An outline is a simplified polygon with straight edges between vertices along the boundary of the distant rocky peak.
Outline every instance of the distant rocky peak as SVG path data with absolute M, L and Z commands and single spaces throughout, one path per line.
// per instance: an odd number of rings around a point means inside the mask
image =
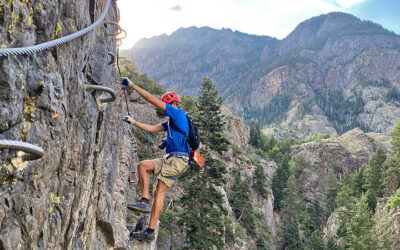
M 341 12 L 330 12 L 332 13 L 325 14 L 315 17 L 313 17 L 301 23 L 284 39 L 282 41 L 278 49 L 278 54 L 282 55 L 292 50 L 306 48 L 311 46 L 315 47 L 315 42 L 322 43 L 329 38 L 336 39 L 346 36 L 367 35 L 376 35 L 399 36 L 394 33 L 384 28 L 380 25 L 369 21 L 363 21 L 353 15 Z

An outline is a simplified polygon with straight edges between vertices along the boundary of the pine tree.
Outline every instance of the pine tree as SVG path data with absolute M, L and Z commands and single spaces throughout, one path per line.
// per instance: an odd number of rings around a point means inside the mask
M 322 229 L 322 227 L 324 224 L 325 220 L 322 208 L 321 209 L 320 203 L 317 198 L 312 203 L 313 209 L 315 212 L 315 214 L 309 217 L 313 220 L 314 220 L 318 229 Z
M 336 207 L 336 203 L 335 200 L 337 195 L 339 191 L 339 187 L 337 178 L 335 174 L 331 171 L 329 171 L 327 177 L 327 181 L 325 193 L 325 198 L 328 216 L 333 212 Z
M 216 187 L 224 185 L 224 180 L 223 176 L 226 172 L 225 164 L 206 155 L 205 159 L 206 163 L 202 168 L 194 166 L 191 175 L 192 179 L 184 185 L 185 189 L 185 193 L 180 199 L 183 209 L 180 215 L 180 223 L 184 225 L 186 229 L 186 243 L 185 247 L 188 249 L 214 249 L 212 248 L 222 249 L 225 247 L 224 240 L 225 235 L 224 218 L 227 214 L 226 210 L 223 206 L 224 201 L 222 195 Z
M 305 211 L 305 217 L 301 223 L 302 229 L 303 230 L 306 237 L 310 237 L 315 230 L 318 230 L 322 229 L 323 222 L 322 219 L 322 211 L 320 207 L 319 202 L 316 198 L 312 203 L 308 204 Z
M 288 165 L 284 164 L 278 164 L 277 170 L 276 171 L 273 176 L 272 181 L 272 186 L 271 188 L 273 192 L 274 200 L 274 210 L 278 210 L 278 212 L 281 208 L 281 202 L 284 198 L 285 197 L 284 190 L 285 189 L 287 185 L 287 181 L 289 177 L 289 172 Z
M 299 196 L 298 191 L 296 180 L 292 175 L 288 180 L 287 187 L 284 191 L 286 193 L 285 198 L 281 201 L 282 209 L 282 213 L 280 224 L 280 245 L 282 249 L 303 249 L 299 233 L 299 222 L 298 213 L 301 209 L 301 201 Z
M 337 209 L 338 217 L 340 223 L 339 227 L 337 231 L 337 236 L 342 237 L 346 236 L 347 231 L 347 227 L 346 226 L 352 217 L 355 213 L 355 203 L 356 203 L 355 199 L 352 195 L 352 190 L 349 184 L 344 184 L 341 189 L 336 198 L 336 203 L 339 208 Z
M 351 187 L 354 180 L 354 175 L 352 174 L 347 173 L 349 172 L 345 172 L 342 180 L 342 186 L 347 184 L 348 185 Z
M 254 183 L 253 188 L 257 190 L 260 195 L 264 198 L 268 198 L 267 183 L 267 178 L 262 165 L 258 165 L 255 170 L 254 177 L 255 182 Z
M 336 243 L 333 237 L 329 237 L 326 244 L 326 249 L 329 250 L 339 250 L 341 249 Z
M 391 140 L 392 148 L 392 152 L 394 153 L 399 152 L 400 154 L 400 120 L 399 120 L 392 133 L 392 142 Z
M 259 125 L 258 120 L 251 120 L 250 125 L 250 135 L 249 144 L 255 147 L 256 148 L 263 148 L 262 136 Z
M 388 197 L 389 196 L 393 195 L 395 191 L 399 188 L 400 188 L 400 152 L 395 152 L 397 153 L 392 153 L 392 154 L 385 163 L 387 167 L 385 182 L 386 193 Z
M 390 158 L 386 161 L 386 165 L 387 171 L 386 169 L 385 185 L 386 193 L 388 196 L 393 195 L 395 191 L 399 188 L 400 188 L 400 119 L 399 121 L 394 129 L 392 133 L 392 152 Z
M 308 243 L 309 249 L 318 250 L 325 250 L 325 245 L 323 240 L 321 231 L 317 229 L 311 235 Z
M 203 144 L 208 146 L 209 148 L 218 152 L 226 151 L 229 144 L 228 140 L 224 136 L 224 127 L 223 116 L 221 113 L 222 99 L 219 95 L 214 84 L 212 82 L 210 78 L 204 77 L 200 92 L 198 108 L 199 111 L 196 117 L 196 122 L 200 129 L 201 135 L 201 139 Z
M 376 250 L 377 241 L 373 231 L 374 221 L 372 217 L 372 213 L 368 206 L 367 197 L 363 195 L 360 201 L 357 205 L 356 213 L 351 219 L 347 226 L 346 243 L 347 248 L 357 250 Z
M 377 201 L 377 197 L 376 192 L 369 188 L 365 194 L 368 206 L 372 213 L 373 215 L 375 212 Z
M 383 150 L 379 148 L 372 157 L 368 164 L 367 168 L 365 169 L 364 174 L 365 182 L 364 187 L 366 190 L 370 189 L 375 195 L 379 197 L 382 195 L 383 189 L 383 179 L 384 181 L 383 174 L 384 176 L 383 169 L 383 165 L 386 160 L 386 155 Z
M 352 191 L 355 197 L 361 197 L 362 194 L 366 192 L 365 185 L 365 179 L 364 174 L 365 168 L 360 168 L 357 174 L 354 175 L 352 186 Z
M 185 248 L 190 249 L 225 249 L 225 226 L 227 211 L 223 206 L 224 202 L 222 194 L 219 190 L 225 183 L 224 175 L 226 172 L 226 167 L 224 163 L 211 157 L 211 154 L 206 150 L 210 149 L 220 152 L 227 148 L 227 140 L 223 137 L 224 125 L 222 121 L 221 109 L 222 101 L 210 79 L 205 76 L 202 86 L 198 105 L 199 113 L 195 120 L 201 131 L 201 135 L 202 143 L 206 149 L 202 154 L 205 159 L 205 163 L 203 167 L 193 166 L 192 174 L 190 175 L 191 179 L 184 181 L 185 192 L 180 199 L 183 208 L 179 222 L 184 225 L 186 229 L 186 243 Z
M 367 190 L 366 195 L 368 202 L 369 207 L 373 213 L 375 212 L 377 197 L 380 197 L 383 193 L 384 185 L 384 170 L 383 165 L 386 160 L 386 155 L 380 147 L 372 157 L 369 162 L 363 174 L 364 176 L 364 185 L 363 189 Z
M 229 200 L 236 219 L 242 224 L 244 228 L 246 228 L 248 234 L 254 238 L 257 234 L 256 229 L 256 225 L 255 221 L 256 221 L 255 215 L 252 203 L 248 198 L 251 197 L 251 192 L 249 183 L 245 179 L 244 181 L 240 180 L 238 171 L 235 175 L 234 184 L 233 182 L 232 191 L 229 196 Z

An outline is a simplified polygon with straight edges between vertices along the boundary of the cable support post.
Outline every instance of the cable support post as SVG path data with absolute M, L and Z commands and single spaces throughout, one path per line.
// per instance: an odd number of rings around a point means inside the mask
M 22 151 L 26 153 L 22 156 L 22 160 L 26 161 L 39 159 L 43 157 L 44 153 L 43 149 L 39 147 L 32 144 L 20 141 L 10 140 L 0 140 L 0 150 L 6 149 Z

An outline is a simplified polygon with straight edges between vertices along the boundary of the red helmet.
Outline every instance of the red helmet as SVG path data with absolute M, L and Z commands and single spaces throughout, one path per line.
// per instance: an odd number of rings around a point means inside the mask
M 166 95 L 165 93 L 161 99 L 161 101 L 167 104 L 169 104 L 174 101 L 178 102 L 179 103 L 180 103 L 180 99 L 178 95 L 174 92 L 167 92 Z

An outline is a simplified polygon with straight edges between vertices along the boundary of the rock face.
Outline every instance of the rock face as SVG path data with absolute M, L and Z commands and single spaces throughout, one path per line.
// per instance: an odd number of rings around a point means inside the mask
M 127 128 L 121 121 L 120 113 L 124 110 L 120 93 L 115 103 L 101 103 L 99 100 L 106 95 L 101 92 L 90 90 L 85 91 L 84 84 L 94 84 L 119 89 L 115 81 L 116 72 L 113 65 L 107 65 L 108 59 L 107 52 L 115 52 L 115 37 L 105 35 L 114 32 L 115 27 L 102 24 L 86 36 L 55 48 L 27 56 L 0 57 L 0 139 L 25 141 L 43 148 L 45 153 L 42 159 L 28 162 L 26 166 L 18 170 L 10 161 L 18 155 L 13 151 L 3 150 L 0 154 L 0 245 L 0 249 L 107 249 L 112 248 L 127 249 L 129 236 L 125 225 L 127 194 L 135 194 L 134 189 L 129 189 L 129 183 L 136 183 L 128 174 L 138 161 L 136 152 L 137 146 L 136 140 L 131 140 Z M 0 1 L 0 44 L 4 47 L 18 47 L 37 44 L 76 32 L 96 21 L 105 6 L 106 0 L 79 1 L 19 1 Z M 114 0 L 106 17 L 106 21 L 117 21 L 117 12 Z
M 344 13 L 329 13 L 305 21 L 283 40 L 278 40 L 263 36 L 253 36 L 227 30 L 215 30 L 208 28 L 196 28 L 180 29 L 169 36 L 164 35 L 139 41 L 133 48 L 125 53 L 134 59 L 139 69 L 169 88 L 178 90 L 183 93 L 196 94 L 204 75 L 210 76 L 220 92 L 224 97 L 226 105 L 246 119 L 257 119 L 272 129 L 265 131 L 280 137 L 288 134 L 302 139 L 311 134 L 337 132 L 341 134 L 359 126 L 365 131 L 384 132 L 391 132 L 400 115 L 400 37 L 369 21 L 362 21 L 355 17 Z
M 373 133 L 364 133 L 358 128 L 350 131 L 337 138 L 332 138 L 306 143 L 292 147 L 292 155 L 294 159 L 301 156 L 307 161 L 307 165 L 303 166 L 298 179 L 300 192 L 304 200 L 310 202 L 316 199 L 325 207 L 324 196 L 328 171 L 333 171 L 337 176 L 340 181 L 345 172 L 351 173 L 355 173 L 362 167 L 366 166 L 369 160 L 378 148 L 382 148 L 386 153 L 390 152 L 390 136 Z

